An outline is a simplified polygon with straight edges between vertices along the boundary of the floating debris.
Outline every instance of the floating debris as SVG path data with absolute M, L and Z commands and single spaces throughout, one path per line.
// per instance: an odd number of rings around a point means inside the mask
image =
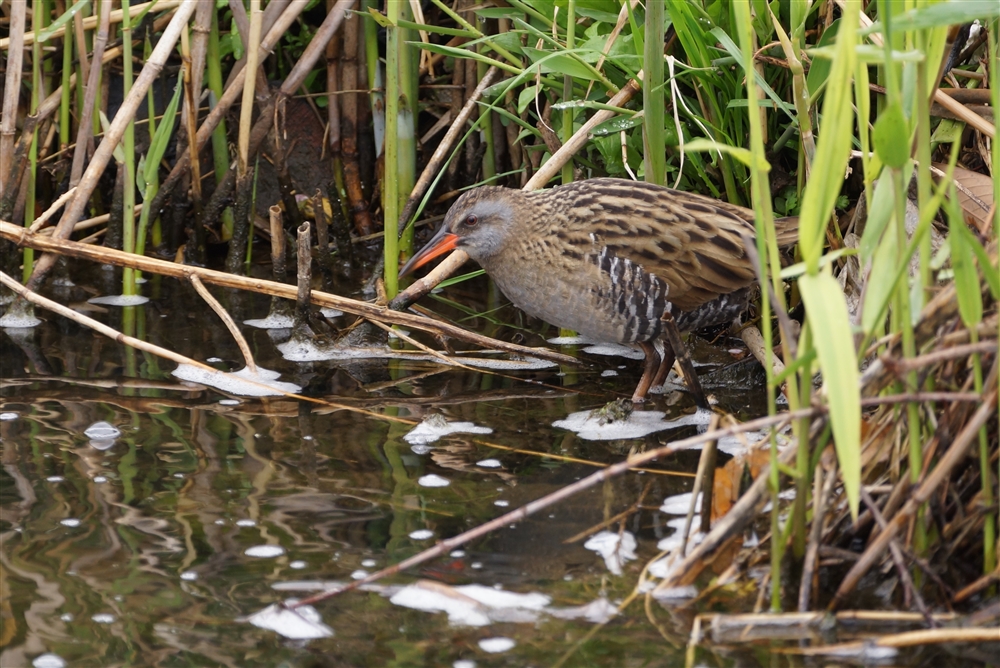
M 642 411 L 634 412 L 625 420 L 613 422 L 602 422 L 600 418 L 593 417 L 593 411 L 581 411 L 571 414 L 564 419 L 553 422 L 553 426 L 575 432 L 582 438 L 588 440 L 615 440 L 640 438 L 646 435 L 678 426 L 673 422 L 665 420 L 665 413 L 656 411 Z
M 622 532 L 621 537 L 617 532 L 601 531 L 593 536 L 584 544 L 585 548 L 596 552 L 603 558 L 608 569 L 613 575 L 621 575 L 624 564 L 637 558 L 635 551 L 637 544 L 634 534 L 628 531 Z
M 288 393 L 297 393 L 301 391 L 301 387 L 292 383 L 282 382 L 276 380 L 281 374 L 259 367 L 257 375 L 245 368 L 231 374 L 220 371 L 211 371 L 185 364 L 181 364 L 172 372 L 174 376 L 182 380 L 216 388 L 227 393 L 244 396 L 278 396 Z
M 444 436 L 456 433 L 488 434 L 493 432 L 491 428 L 478 426 L 471 422 L 449 422 L 439 414 L 434 414 L 428 417 L 409 432 L 402 437 L 412 445 L 425 445 L 435 442 Z
M 332 628 L 322 623 L 320 614 L 311 606 L 301 606 L 294 609 L 290 609 L 280 604 L 273 604 L 252 615 L 245 620 L 256 627 L 274 631 L 286 638 L 298 640 L 304 640 L 331 637 L 335 634 Z

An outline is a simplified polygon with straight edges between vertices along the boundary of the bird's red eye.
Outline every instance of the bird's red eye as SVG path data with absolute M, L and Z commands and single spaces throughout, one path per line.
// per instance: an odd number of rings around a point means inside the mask
M 474 214 L 469 214 L 465 220 L 465 225 L 470 227 L 475 226 L 479 222 L 478 217 Z

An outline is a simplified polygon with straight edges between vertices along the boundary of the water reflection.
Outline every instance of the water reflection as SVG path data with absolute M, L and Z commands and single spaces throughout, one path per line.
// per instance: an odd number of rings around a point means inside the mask
M 675 532 L 658 506 L 665 497 L 690 490 L 690 477 L 637 473 L 616 479 L 391 581 L 320 604 L 309 623 L 332 632 L 297 641 L 242 621 L 289 596 L 304 596 L 398 562 L 438 540 L 453 536 L 592 473 L 595 466 L 701 427 L 669 422 L 693 411 L 683 394 L 652 401 L 668 431 L 605 442 L 587 440 L 552 423 L 597 407 L 634 386 L 631 367 L 617 376 L 601 376 L 601 365 L 619 367 L 622 360 L 602 357 L 596 369 L 506 371 L 499 374 L 440 368 L 430 362 L 362 360 L 339 366 L 329 362 L 294 363 L 280 358 L 266 332 L 250 333 L 257 360 L 323 403 L 314 404 L 283 398 L 236 398 L 170 377 L 174 365 L 122 347 L 73 324 L 51 318 L 27 338 L 5 338 L 2 366 L 0 532 L 5 621 L 0 639 L 0 666 L 26 666 L 47 653 L 72 665 L 358 665 L 549 664 L 571 648 L 631 590 L 641 565 L 657 554 L 656 543 Z M 187 288 L 172 294 L 156 277 L 149 278 L 150 304 L 98 314 L 113 327 L 130 321 L 137 334 L 228 372 L 241 365 L 239 352 L 222 328 L 205 326 Z M 462 596 L 490 591 L 547 598 L 553 604 L 522 622 L 512 613 L 484 612 L 487 626 L 452 626 L 447 613 L 392 604 L 392 592 L 429 580 Z M 655 628 L 637 611 L 578 650 L 587 665 L 681 661 Z M 601 529 L 631 537 L 636 560 L 621 560 L 619 577 L 583 542 Z M 267 313 L 267 301 L 247 298 L 229 304 L 238 317 Z M 439 439 L 412 437 L 418 424 L 463 428 Z M 662 467 L 693 472 L 698 453 L 682 454 Z M 643 497 L 642 511 L 607 523 Z M 686 631 L 679 627 L 675 640 L 682 648 Z

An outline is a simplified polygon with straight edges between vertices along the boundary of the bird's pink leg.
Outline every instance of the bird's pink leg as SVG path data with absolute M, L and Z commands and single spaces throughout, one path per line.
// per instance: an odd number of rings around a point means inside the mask
M 652 385 L 654 377 L 657 373 L 659 362 L 659 355 L 652 343 L 648 342 L 640 342 L 638 345 L 645 354 L 644 367 L 643 373 L 638 385 L 635 390 L 632 399 L 633 403 L 644 403 L 647 392 Z
M 664 353 L 656 373 L 652 382 L 651 387 L 658 387 L 663 385 L 666 378 L 676 359 L 676 355 L 672 347 L 669 342 L 664 342 Z

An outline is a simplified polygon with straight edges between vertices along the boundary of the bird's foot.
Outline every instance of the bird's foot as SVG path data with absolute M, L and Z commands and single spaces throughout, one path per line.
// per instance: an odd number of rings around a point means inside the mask
M 610 402 L 604 406 L 591 411 L 589 418 L 596 419 L 601 426 L 609 423 L 626 421 L 633 411 L 633 402 L 635 402 L 634 396 L 632 402 L 624 399 L 617 399 Z M 639 399 L 640 403 L 644 399 Z

